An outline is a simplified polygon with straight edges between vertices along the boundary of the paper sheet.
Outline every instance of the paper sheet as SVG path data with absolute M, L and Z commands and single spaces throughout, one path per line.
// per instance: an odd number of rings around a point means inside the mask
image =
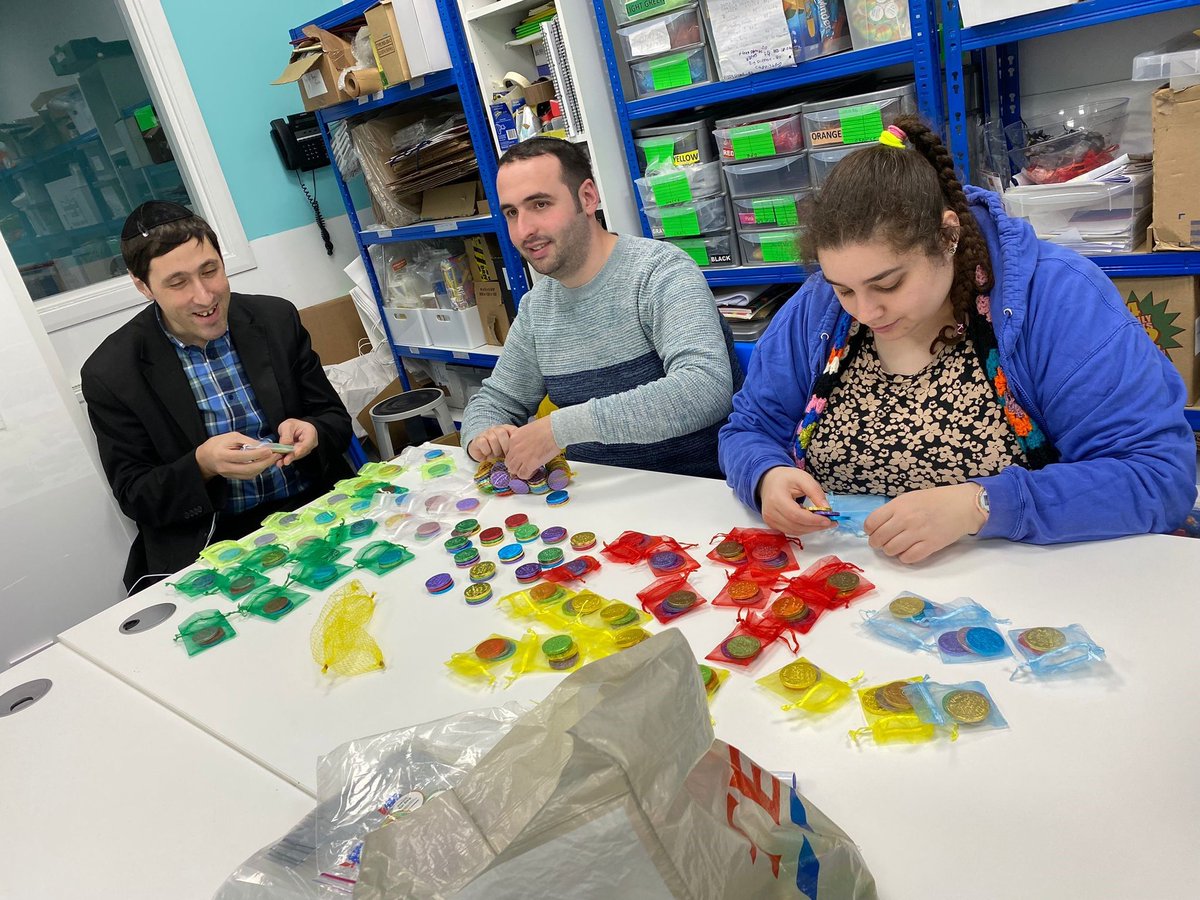
M 795 65 L 792 43 L 780 0 L 707 0 L 714 50 L 721 80 L 727 80 L 759 72 Z

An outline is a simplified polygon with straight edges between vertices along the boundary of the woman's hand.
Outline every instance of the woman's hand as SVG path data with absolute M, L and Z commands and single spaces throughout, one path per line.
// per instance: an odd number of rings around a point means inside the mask
M 790 466 L 778 466 L 767 471 L 760 481 L 758 490 L 763 519 L 768 526 L 787 535 L 798 536 L 831 529 L 835 527 L 834 523 L 805 509 L 802 504 L 807 497 L 816 506 L 828 506 L 827 500 L 820 486 L 812 476 L 803 470 Z
M 965 535 L 978 533 L 987 519 L 977 502 L 979 485 L 969 482 L 961 484 L 914 491 L 895 498 L 869 515 L 864 524 L 870 546 L 906 564 L 918 562 L 954 543 Z

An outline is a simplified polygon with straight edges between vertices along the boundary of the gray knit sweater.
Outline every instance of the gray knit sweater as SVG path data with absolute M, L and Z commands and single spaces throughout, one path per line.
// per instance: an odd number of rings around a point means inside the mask
M 667 243 L 622 234 L 603 269 L 586 285 L 571 290 L 552 278 L 544 278 L 525 296 L 494 371 L 465 409 L 461 443 L 465 447 L 484 430 L 499 423 L 525 424 L 546 394 L 560 408 L 550 416 L 555 439 L 571 459 L 686 474 L 719 476 L 715 436 L 731 410 L 731 398 L 743 380 L 727 325 L 723 324 L 703 275 L 686 254 Z

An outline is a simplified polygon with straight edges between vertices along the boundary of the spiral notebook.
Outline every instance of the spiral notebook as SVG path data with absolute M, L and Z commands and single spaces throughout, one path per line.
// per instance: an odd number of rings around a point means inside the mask
M 583 134 L 583 124 L 570 61 L 566 49 L 558 17 L 540 24 L 556 94 L 562 106 L 568 137 L 577 137 Z

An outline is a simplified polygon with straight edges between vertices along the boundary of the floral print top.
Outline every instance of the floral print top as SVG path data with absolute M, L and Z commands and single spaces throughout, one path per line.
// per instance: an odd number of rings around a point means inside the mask
M 873 337 L 869 332 L 830 396 L 807 451 L 806 467 L 825 491 L 895 496 L 909 491 L 954 484 L 996 474 L 1011 465 L 1024 465 L 1026 459 L 969 339 L 944 348 L 916 374 L 900 375 L 885 372 L 877 355 Z

